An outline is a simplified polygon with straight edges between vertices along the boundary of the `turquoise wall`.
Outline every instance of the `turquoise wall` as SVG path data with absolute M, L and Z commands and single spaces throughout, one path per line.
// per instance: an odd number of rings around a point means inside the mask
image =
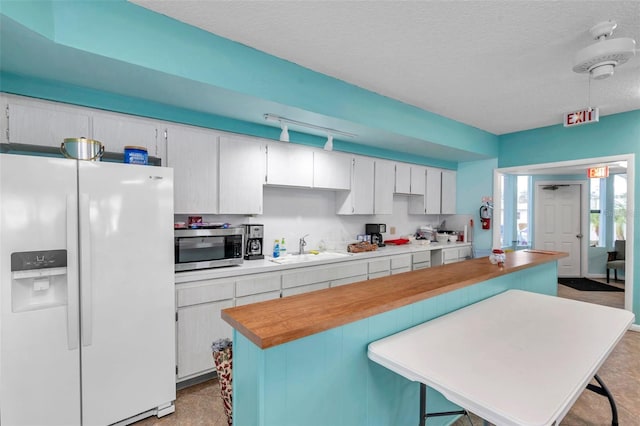
M 233 426 L 415 426 L 419 419 L 419 384 L 408 380 L 367 359 L 367 347 L 369 343 L 510 289 L 518 289 L 553 295 L 557 292 L 557 263 L 555 261 L 499 277 L 336 328 L 264 350 L 260 349 L 238 332 L 234 330 Z M 458 408 L 436 391 L 428 389 L 427 408 L 430 412 L 445 411 Z M 450 424 L 456 417 L 430 418 L 429 426 Z
M 640 109 L 628 112 L 602 117 L 599 122 L 572 128 L 565 128 L 561 125 L 552 126 L 499 136 L 499 147 L 498 166 L 502 168 L 526 165 L 627 154 L 634 154 L 635 186 L 635 204 L 628 207 L 630 211 L 640 211 Z M 633 308 L 636 318 L 636 324 L 640 324 L 640 266 L 634 267 Z M 640 215 L 632 214 L 634 228 L 634 241 L 640 241 Z M 634 266 L 640 261 L 640 250 L 634 250 Z
M 4 25 L 21 34 L 26 42 L 33 42 L 21 49 L 6 45 L 5 61 L 33 72 L 20 74 L 96 88 L 100 87 L 103 91 L 124 94 L 130 79 L 143 76 L 144 87 L 134 87 L 141 93 L 146 90 L 150 100 L 170 84 L 171 98 L 164 103 L 179 105 L 205 105 L 227 99 L 230 110 L 239 106 L 230 99 L 237 99 L 260 101 L 281 109 L 293 109 L 317 116 L 333 117 L 358 126 L 454 148 L 488 158 L 497 156 L 497 136 L 487 132 L 363 89 L 190 26 L 122 0 L 99 1 L 81 0 L 59 1 L 48 0 L 26 1 L 3 1 L 0 11 L 4 17 Z M 82 63 L 84 67 L 63 68 L 38 66 L 37 48 L 42 46 L 32 41 L 32 32 L 46 37 L 40 43 Z M 101 77 L 99 82 L 91 81 L 87 69 L 90 64 L 100 64 L 94 71 Z M 86 26 L 82 22 L 91 22 L 91 28 L 100 28 L 88 35 Z
M 459 163 L 457 173 L 457 195 L 456 199 L 457 207 L 457 213 L 472 215 L 474 219 L 473 239 L 474 249 L 480 252 L 492 249 L 492 230 L 482 230 L 480 224 L 479 211 L 482 201 L 483 196 L 493 197 L 493 173 L 497 165 L 497 159 L 491 159 L 478 161 Z

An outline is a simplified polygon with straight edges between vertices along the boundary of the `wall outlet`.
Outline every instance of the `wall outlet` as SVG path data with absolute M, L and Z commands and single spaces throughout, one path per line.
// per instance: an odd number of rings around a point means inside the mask
M 396 233 L 396 227 L 394 226 L 390 226 L 390 234 L 393 235 Z

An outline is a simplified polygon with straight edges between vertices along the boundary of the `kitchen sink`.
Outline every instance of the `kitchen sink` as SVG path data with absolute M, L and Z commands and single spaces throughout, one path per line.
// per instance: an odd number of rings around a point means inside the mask
M 290 254 L 284 257 L 276 258 L 269 258 L 272 262 L 280 264 L 291 264 L 334 259 L 345 258 L 352 255 L 348 253 L 332 252 L 321 252 L 317 254 L 308 253 L 302 254 Z

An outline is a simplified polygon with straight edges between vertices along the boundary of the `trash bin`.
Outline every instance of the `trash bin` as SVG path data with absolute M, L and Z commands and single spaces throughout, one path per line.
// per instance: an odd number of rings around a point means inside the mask
M 212 342 L 212 353 L 218 377 L 222 401 L 224 410 L 227 417 L 228 425 L 232 426 L 232 343 L 230 339 L 226 338 Z

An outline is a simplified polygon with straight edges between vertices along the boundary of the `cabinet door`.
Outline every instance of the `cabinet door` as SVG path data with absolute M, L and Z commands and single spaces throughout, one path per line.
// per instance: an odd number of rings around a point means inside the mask
M 313 183 L 313 151 L 306 147 L 293 145 L 289 143 L 271 142 L 266 146 L 266 184 L 271 185 L 306 187 L 312 187 Z
M 340 190 L 349 190 L 351 187 L 351 156 L 338 153 L 316 150 L 313 154 L 313 188 Z
M 368 267 L 369 279 L 374 274 L 384 273 L 384 275 L 389 275 L 390 267 L 390 258 L 386 257 L 381 259 L 370 260 L 368 263 Z
M 177 355 L 178 371 L 177 375 L 178 381 L 191 377 L 206 373 L 215 369 L 212 356 L 211 343 L 219 338 L 232 338 L 232 328 L 220 318 L 221 310 L 234 306 L 232 299 L 218 302 L 190 306 L 178 309 L 177 334 Z
M 392 162 L 381 160 L 375 160 L 374 185 L 374 214 L 393 214 L 393 191 L 394 175 L 397 170 Z
M 426 173 L 426 167 L 418 166 L 411 166 L 411 182 L 410 195 L 425 195 Z
M 374 208 L 374 159 L 366 157 L 354 157 L 354 178 L 352 188 L 354 195 L 353 202 L 354 214 L 373 214 Z
M 319 283 L 314 284 L 295 287 L 283 289 L 282 292 L 283 297 L 310 292 L 311 291 L 319 290 L 329 288 L 330 282 L 325 282 Z
M 185 126 L 170 125 L 166 128 L 167 142 L 167 165 L 174 168 L 174 208 L 176 214 L 190 214 L 194 213 L 209 214 L 214 214 L 218 212 L 218 180 L 217 165 L 218 147 L 217 134 L 211 131 Z
M 274 291 L 246 296 L 240 297 L 235 298 L 235 306 L 240 306 L 264 301 L 277 299 L 281 297 L 281 293 L 279 289 L 278 291 Z
M 425 203 L 426 214 L 441 214 L 441 171 L 438 169 L 427 168 L 426 173 Z
M 273 273 L 269 273 L 255 274 L 239 278 L 236 281 L 236 297 L 253 295 L 277 290 L 279 292 L 281 285 L 281 272 L 275 272 Z
M 8 142 L 15 143 L 46 146 L 59 148 L 63 142 L 65 138 L 77 138 L 82 137 L 91 138 L 89 125 L 90 119 L 88 114 L 75 109 L 58 105 L 35 101 L 21 103 L 8 103 Z
M 456 214 L 456 172 L 452 171 L 444 170 L 441 176 L 442 181 L 441 184 L 441 214 Z
M 394 192 L 400 194 L 410 194 L 411 190 L 411 165 L 406 163 L 395 163 L 395 187 Z
M 252 139 L 221 136 L 219 140 L 218 172 L 219 196 L 219 214 L 263 214 L 263 185 L 265 178 L 265 156 L 264 145 L 259 141 Z
M 373 158 L 358 156 L 352 157 L 351 190 L 346 193 L 336 193 L 336 204 L 337 214 L 343 214 L 347 215 L 354 214 L 373 214 L 374 208 L 374 162 Z
M 158 132 L 156 122 L 149 120 L 137 119 L 127 115 L 102 113 L 98 112 L 93 115 L 93 138 L 104 144 L 106 152 L 123 153 L 125 146 L 138 146 L 146 148 L 149 155 L 162 158 L 160 147 L 164 151 L 163 143 L 158 143 L 157 139 L 161 139 L 164 143 L 164 137 L 157 138 Z

